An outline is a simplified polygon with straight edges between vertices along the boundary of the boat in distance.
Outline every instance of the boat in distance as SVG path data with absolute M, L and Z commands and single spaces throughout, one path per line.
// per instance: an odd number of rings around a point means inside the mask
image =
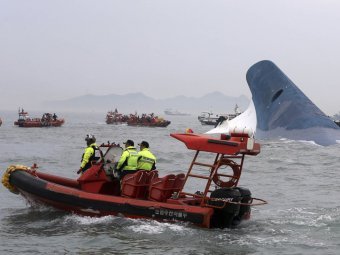
M 181 116 L 188 116 L 192 115 L 188 113 L 184 113 L 177 110 L 168 108 L 169 109 L 165 109 L 164 112 L 166 115 Z
M 109 124 L 126 124 L 130 126 L 145 127 L 167 127 L 171 122 L 155 115 L 153 114 L 155 113 L 147 114 L 143 113 L 142 115 L 138 115 L 137 113 L 127 115 L 119 113 L 117 109 L 114 110 L 116 111 L 109 111 L 106 116 L 106 123 Z
M 82 215 L 98 217 L 108 215 L 120 216 L 132 218 L 142 218 L 174 222 L 188 222 L 204 228 L 224 228 L 237 226 L 241 221 L 249 219 L 252 206 L 267 204 L 264 200 L 253 197 L 249 189 L 240 187 L 238 185 L 246 155 L 256 155 L 260 153 L 260 145 L 245 134 L 238 134 L 222 135 L 218 138 L 200 134 L 170 134 L 174 138 L 184 143 L 188 149 L 196 151 L 195 155 L 186 173 L 168 174 L 159 178 L 157 170 L 149 171 L 138 171 L 134 174 L 127 175 L 120 181 L 113 172 L 114 165 L 118 160 L 123 150 L 118 144 L 102 144 L 98 151 L 100 155 L 90 168 L 77 179 L 72 179 L 46 173 L 39 171 L 36 165 L 29 167 L 18 165 L 9 166 L 3 176 L 2 183 L 12 192 L 21 195 L 30 202 L 49 205 L 62 210 Z M 189 179 L 194 180 L 200 180 L 202 184 L 196 192 L 189 189 L 186 185 Z M 206 155 L 215 154 L 210 165 L 206 163 Z M 203 162 L 198 159 L 203 154 Z
M 21 110 L 19 107 L 18 114 L 18 120 L 14 122 L 14 125 L 21 127 L 59 127 L 63 125 L 65 121 L 66 120 L 58 118 L 56 114 L 46 113 L 45 112 L 41 118 L 31 118 L 28 113 L 22 108 Z
M 116 107 L 115 111 L 108 111 L 105 120 L 107 124 L 120 124 L 127 123 L 127 122 L 129 118 L 127 115 L 122 114 L 118 112 L 117 108 Z
M 226 120 L 231 120 L 233 119 L 242 113 L 239 109 L 238 105 L 236 104 L 234 109 L 234 113 L 220 114 L 214 114 L 211 112 L 205 111 L 201 113 L 198 117 L 198 119 L 201 123 L 203 125 L 212 125 L 216 126 L 220 123 Z
M 164 118 L 154 115 L 154 113 L 150 113 L 152 114 L 143 114 L 140 116 L 136 114 L 130 114 L 130 116 L 127 122 L 127 126 L 148 127 L 168 127 L 166 126 L 170 125 L 171 121 L 163 119 Z

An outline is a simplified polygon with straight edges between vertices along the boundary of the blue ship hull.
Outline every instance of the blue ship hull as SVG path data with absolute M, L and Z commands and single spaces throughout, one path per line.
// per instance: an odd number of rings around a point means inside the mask
M 252 99 L 255 106 L 257 117 L 257 134 L 264 138 L 276 136 L 301 140 L 312 140 L 319 144 L 326 145 L 336 143 L 336 140 L 340 140 L 340 128 L 335 124 L 333 120 L 321 111 L 272 61 L 263 60 L 250 67 L 246 76 L 248 84 L 252 94 Z

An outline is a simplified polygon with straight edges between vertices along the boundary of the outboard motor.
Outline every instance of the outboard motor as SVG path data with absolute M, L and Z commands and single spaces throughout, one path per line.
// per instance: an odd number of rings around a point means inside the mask
M 211 227 L 225 228 L 229 228 L 235 225 L 233 223 L 234 218 L 238 216 L 240 212 L 240 204 L 238 204 L 242 199 L 241 194 L 239 190 L 235 188 L 224 188 L 220 189 L 217 189 L 211 193 L 210 197 L 213 200 L 209 200 L 208 204 L 211 205 L 220 207 L 225 206 L 222 208 L 215 208 L 214 213 L 211 219 Z M 227 203 L 229 202 L 237 202 L 235 203 Z
M 248 220 L 250 217 L 251 211 L 251 207 L 250 205 L 252 201 L 251 193 L 249 189 L 240 187 L 236 187 L 235 189 L 236 189 L 240 192 L 241 196 L 241 201 L 242 205 L 240 205 L 240 207 L 239 214 L 234 218 L 233 223 L 234 226 L 238 225 L 241 221 L 242 220 Z

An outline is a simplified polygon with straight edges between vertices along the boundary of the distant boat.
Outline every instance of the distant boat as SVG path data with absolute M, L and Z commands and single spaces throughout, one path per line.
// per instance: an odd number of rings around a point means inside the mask
M 0 117 L 0 127 L 2 124 L 2 119 Z
M 160 117 L 156 116 L 152 113 L 150 114 L 142 114 L 142 116 L 134 115 L 131 114 L 127 122 L 127 125 L 131 126 L 135 126 L 152 127 L 167 127 L 171 122 Z
M 203 112 L 198 116 L 198 120 L 200 121 L 202 125 L 217 125 L 225 120 L 231 120 L 241 114 L 241 112 L 239 109 L 238 105 L 236 104 L 234 109 L 234 113 L 222 114 L 214 114 L 211 112 L 206 112 L 208 111 Z
M 116 107 L 115 111 L 108 111 L 107 115 L 106 116 L 106 123 L 109 124 L 118 124 L 127 123 L 127 122 L 129 118 L 127 115 L 122 115 L 124 114 L 118 113 L 118 111 Z
M 179 110 L 170 109 L 171 108 L 164 110 L 164 112 L 166 115 L 170 115 L 183 116 L 189 116 L 190 114 L 188 113 L 184 113 L 177 111 Z
M 63 120 L 65 119 L 58 119 L 57 115 L 55 114 L 48 113 L 44 113 L 42 117 L 40 118 L 30 118 L 29 114 L 22 108 L 21 110 L 19 107 L 18 114 L 19 116 L 17 121 L 14 122 L 14 125 L 16 125 L 20 127 L 59 127 L 63 125 L 65 121 Z

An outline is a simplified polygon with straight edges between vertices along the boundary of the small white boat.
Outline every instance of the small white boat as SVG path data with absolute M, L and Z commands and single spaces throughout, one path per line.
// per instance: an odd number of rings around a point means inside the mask
M 234 113 L 222 114 L 214 114 L 211 112 L 206 112 L 208 111 L 203 112 L 198 116 L 198 120 L 200 121 L 202 125 L 217 125 L 225 120 L 230 120 L 241 114 L 241 112 L 239 109 L 238 105 L 236 104 L 234 109 Z

